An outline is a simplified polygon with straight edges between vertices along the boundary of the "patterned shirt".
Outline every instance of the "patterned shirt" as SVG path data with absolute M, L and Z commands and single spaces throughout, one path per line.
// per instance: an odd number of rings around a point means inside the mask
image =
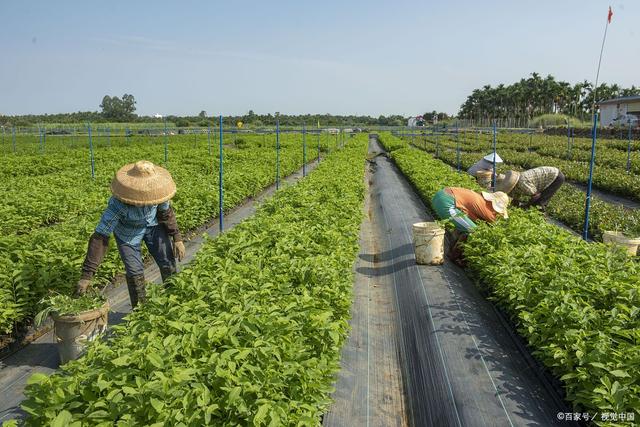
M 105 210 L 95 231 L 100 234 L 108 237 L 112 233 L 120 240 L 130 245 L 135 246 L 140 244 L 148 227 L 156 226 L 158 223 L 156 216 L 158 210 L 165 211 L 169 209 L 169 200 L 158 205 L 144 206 L 135 206 L 124 203 L 116 198 L 112 196 L 109 200 L 106 210 Z
M 532 196 L 537 193 L 541 192 L 545 189 L 558 177 L 559 169 L 554 167 L 544 166 L 527 170 L 521 174 L 514 190 L 518 195 Z

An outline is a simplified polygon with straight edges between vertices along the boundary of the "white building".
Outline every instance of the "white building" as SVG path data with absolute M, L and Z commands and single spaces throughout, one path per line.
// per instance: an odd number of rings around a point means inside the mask
M 625 125 L 627 116 L 634 116 L 640 119 L 640 95 L 636 96 L 622 97 L 601 101 L 598 104 L 600 108 L 600 126 L 605 127 L 615 124 L 614 120 L 624 118 L 623 123 Z
M 422 126 L 424 125 L 424 120 L 423 116 L 417 116 L 415 117 L 410 117 L 407 122 L 407 126 L 409 127 Z

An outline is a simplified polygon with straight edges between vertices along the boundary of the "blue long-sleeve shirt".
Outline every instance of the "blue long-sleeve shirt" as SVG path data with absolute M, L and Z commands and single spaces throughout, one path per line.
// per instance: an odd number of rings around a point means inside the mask
M 158 223 L 156 216 L 158 210 L 165 211 L 169 209 L 169 200 L 158 205 L 144 206 L 135 206 L 124 203 L 112 196 L 109 200 L 106 210 L 105 210 L 95 231 L 100 234 L 108 237 L 112 233 L 120 240 L 130 245 L 135 246 L 140 244 L 148 227 L 156 226 Z

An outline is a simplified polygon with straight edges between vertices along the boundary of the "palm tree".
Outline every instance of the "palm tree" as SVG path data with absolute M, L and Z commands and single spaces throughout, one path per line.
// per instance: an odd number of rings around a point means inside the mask
M 486 85 L 479 89 L 474 89 L 461 106 L 458 116 L 462 118 L 473 119 L 479 121 L 497 119 L 517 119 L 530 120 L 534 115 L 548 113 L 559 113 L 572 114 L 584 120 L 585 116 L 590 114 L 593 100 L 592 84 L 586 80 L 572 86 L 566 82 L 556 80 L 551 74 L 542 79 L 539 74 L 534 72 L 530 76 L 510 85 L 500 84 L 494 88 L 490 85 Z M 599 99 L 640 94 L 640 89 L 634 86 L 625 89 L 616 84 L 611 85 L 601 84 L 598 88 L 597 95 Z

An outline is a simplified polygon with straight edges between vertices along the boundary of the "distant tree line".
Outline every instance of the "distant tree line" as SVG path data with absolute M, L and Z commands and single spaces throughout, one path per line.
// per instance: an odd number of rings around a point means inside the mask
M 168 115 L 164 117 L 146 116 L 135 115 L 135 99 L 129 95 L 125 95 L 121 98 L 105 96 L 100 106 L 102 111 L 55 114 L 4 116 L 0 114 L 0 125 L 9 126 L 27 127 L 50 123 L 62 124 L 97 123 L 111 123 L 115 122 L 161 124 L 166 120 L 180 127 L 218 125 L 218 118 L 209 116 L 205 110 L 194 116 L 184 116 Z M 354 126 L 358 127 L 377 126 L 399 126 L 406 125 L 407 119 L 401 115 L 396 115 L 372 117 L 364 115 L 347 115 L 315 114 L 295 115 L 279 114 L 278 119 L 281 126 L 296 126 L 301 127 L 303 124 L 310 128 L 317 126 L 327 127 Z M 251 110 L 245 115 L 224 116 L 223 126 L 235 126 L 240 120 L 248 127 L 276 126 L 276 114 L 257 114 Z
M 570 115 L 584 120 L 590 117 L 593 100 L 593 85 L 586 80 L 573 85 L 567 82 L 557 80 L 551 74 L 543 78 L 537 73 L 532 73 L 529 78 L 523 78 L 518 82 L 508 85 L 500 84 L 494 87 L 486 85 L 479 89 L 475 89 L 462 105 L 458 114 L 459 118 L 476 120 L 513 119 L 530 119 L 541 114 L 560 113 Z M 603 83 L 597 87 L 597 99 L 601 100 L 625 96 L 640 95 L 640 89 L 634 86 L 623 88 L 615 83 L 610 85 Z

